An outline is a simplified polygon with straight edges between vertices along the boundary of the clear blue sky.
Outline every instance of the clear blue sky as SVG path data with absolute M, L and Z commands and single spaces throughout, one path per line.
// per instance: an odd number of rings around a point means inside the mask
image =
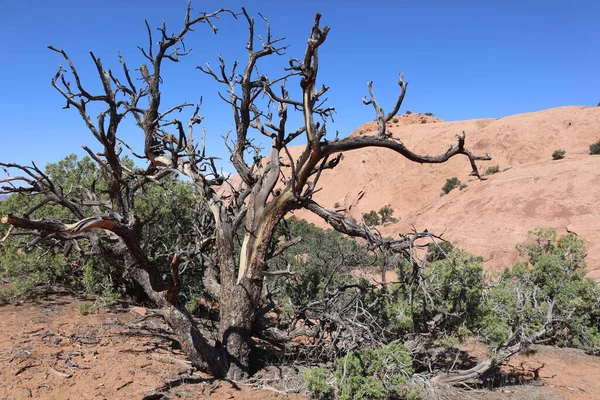
M 366 81 L 374 80 L 378 99 L 384 107 L 390 108 L 396 97 L 398 72 L 403 71 L 410 84 L 402 111 L 432 112 L 446 121 L 501 116 L 565 105 L 596 105 L 600 99 L 600 2 L 596 0 L 523 0 L 485 1 L 481 0 L 313 1 L 197 1 L 193 5 L 196 10 L 212 11 L 223 6 L 237 11 L 244 4 L 253 15 L 262 12 L 271 21 L 274 35 L 286 37 L 290 47 L 286 55 L 275 63 L 284 66 L 290 56 L 301 57 L 315 11 L 323 14 L 323 23 L 332 27 L 329 38 L 321 49 L 320 82 L 330 86 L 329 103 L 337 108 L 336 123 L 330 127 L 331 135 L 337 129 L 343 137 L 374 116 L 372 109 L 361 104 L 361 97 L 367 94 Z M 0 25 L 0 78 L 2 86 L 0 129 L 0 160 L 26 163 L 35 159 L 40 165 L 58 160 L 72 152 L 82 154 L 81 146 L 95 143 L 74 109 L 63 110 L 64 100 L 49 84 L 61 60 L 59 55 L 45 48 L 50 45 L 65 49 L 74 60 L 91 90 L 99 87 L 88 52 L 92 50 L 108 66 L 118 69 L 117 56 L 120 52 L 134 69 L 142 62 L 136 45 L 146 45 L 144 18 L 155 28 L 165 18 L 172 32 L 179 31 L 187 1 L 128 0 L 78 1 L 31 0 L 2 2 L 3 21 Z M 220 137 L 231 127 L 230 109 L 215 97 L 218 87 L 194 67 L 207 61 L 216 66 L 219 52 L 229 61 L 245 58 L 247 28 L 243 21 L 225 17 L 216 23 L 221 30 L 216 37 L 203 25 L 187 38 L 186 44 L 194 50 L 185 62 L 167 67 L 164 77 L 165 104 L 197 100 L 203 94 L 205 104 L 202 110 L 209 135 L 209 146 L 219 147 L 216 154 L 223 156 Z M 131 125 L 126 127 L 123 137 L 139 148 L 141 133 Z M 261 71 L 271 72 L 271 68 L 264 66 Z

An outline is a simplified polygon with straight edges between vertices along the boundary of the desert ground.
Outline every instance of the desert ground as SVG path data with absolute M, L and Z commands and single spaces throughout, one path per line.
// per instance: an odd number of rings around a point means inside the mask
M 296 370 L 272 367 L 259 373 L 250 382 L 234 382 L 214 379 L 204 374 L 191 370 L 176 342 L 159 319 L 151 317 L 151 311 L 125 302 L 114 308 L 99 307 L 92 309 L 89 315 L 81 315 L 76 306 L 85 299 L 75 298 L 63 292 L 0 307 L 0 399 L 12 400 L 31 399 L 66 400 L 95 399 L 202 399 L 295 400 L 308 398 L 292 392 L 303 391 L 301 374 Z M 500 400 L 542 400 L 559 399 L 588 400 L 597 399 L 600 392 L 600 358 L 588 355 L 579 350 L 535 345 L 530 353 L 513 358 L 505 368 L 506 380 L 503 386 L 491 390 L 485 389 L 471 390 L 441 389 L 437 392 L 441 398 L 456 400 L 463 399 Z M 462 349 L 470 349 L 475 357 L 481 349 L 465 342 Z

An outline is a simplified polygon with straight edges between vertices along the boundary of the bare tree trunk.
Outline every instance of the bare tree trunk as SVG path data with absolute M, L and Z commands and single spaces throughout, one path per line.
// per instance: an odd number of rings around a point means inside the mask
M 228 359 L 229 365 L 228 377 L 235 380 L 246 379 L 250 373 L 251 333 L 255 311 L 259 304 L 262 285 L 262 279 L 257 280 L 245 279 L 240 284 L 236 284 L 236 267 L 232 233 L 228 225 L 217 225 L 217 240 L 216 244 L 219 251 L 220 276 L 221 280 L 219 336 Z
M 285 198 L 281 198 L 260 212 L 247 217 L 246 231 L 251 233 L 245 235 L 251 239 L 245 238 L 241 251 L 239 264 L 241 270 L 236 272 L 235 254 L 233 244 L 233 237 L 230 225 L 226 224 L 217 227 L 217 244 L 220 254 L 221 278 L 221 304 L 220 337 L 229 357 L 230 367 L 228 376 L 233 379 L 244 379 L 250 375 L 250 364 L 252 344 L 252 329 L 256 315 L 261 306 L 261 296 L 263 284 L 263 273 L 267 266 L 268 251 L 277 225 L 287 210 L 289 202 Z
M 157 292 L 153 290 L 150 281 L 149 275 L 146 271 L 137 268 L 132 271 L 132 276 L 135 281 L 142 286 L 152 301 L 158 305 L 161 311 L 161 314 L 173 332 L 180 344 L 182 349 L 194 367 L 198 368 L 199 370 L 211 373 L 214 377 L 221 377 L 225 376 L 227 369 L 227 360 L 221 349 L 209 345 L 200 332 L 198 327 L 192 317 L 183 304 L 178 301 L 169 302 L 163 292 Z
M 222 285 L 222 293 L 220 329 L 220 335 L 230 363 L 228 377 L 235 380 L 245 379 L 251 374 L 250 367 L 252 344 L 251 333 L 256 310 L 259 304 L 262 285 L 262 279 L 258 280 L 244 279 L 243 283 L 237 284 L 232 280 Z

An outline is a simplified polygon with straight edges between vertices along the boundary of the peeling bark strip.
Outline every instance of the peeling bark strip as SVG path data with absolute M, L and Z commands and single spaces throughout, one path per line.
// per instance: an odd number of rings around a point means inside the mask
M 414 162 L 436 164 L 460 155 L 469 158 L 473 175 L 482 179 L 475 161 L 491 159 L 488 155 L 478 156 L 467 150 L 464 131 L 443 155 L 418 155 L 386 131 L 386 125 L 400 110 L 408 85 L 400 74 L 400 92 L 390 112 L 386 113 L 376 99 L 371 81 L 368 85 L 370 99 L 363 99 L 364 104 L 374 106 L 379 129 L 373 137 L 327 138 L 327 124 L 335 110 L 325 104 L 328 87 L 318 82 L 319 50 L 327 39 L 330 27 L 321 27 L 321 15 L 316 13 L 303 56 L 289 59 L 289 66 L 277 77 L 255 74 L 264 58 L 284 55 L 288 47 L 271 34 L 270 22 L 261 15 L 267 35 L 255 33 L 255 21 L 243 7 L 240 14 L 224 9 L 194 17 L 189 3 L 182 28 L 174 35 L 164 22 L 155 32 L 146 22 L 148 45 L 139 49 L 146 60 L 139 68 L 131 69 L 121 57 L 121 72 L 105 69 L 100 59 L 90 52 L 102 88 L 96 93 L 88 91 L 69 55 L 64 50 L 49 46 L 67 66 L 60 67 L 52 80 L 52 85 L 66 101 L 66 108 L 75 109 L 102 150 L 96 154 L 88 147 L 83 148 L 99 168 L 100 174 L 90 188 L 77 187 L 83 195 L 65 195 L 60 182 L 54 182 L 37 167 L 0 162 L 0 166 L 17 171 L 20 175 L 1 180 L 0 192 L 38 195 L 42 200 L 21 217 L 9 215 L 2 218 L 3 223 L 39 234 L 39 241 L 52 236 L 63 241 L 86 239 L 94 253 L 108 258 L 125 266 L 133 278 L 159 307 L 193 365 L 205 372 L 241 380 L 250 374 L 251 334 L 256 318 L 261 318 L 263 277 L 275 273 L 287 274 L 291 271 L 268 271 L 268 260 L 291 245 L 284 244 L 276 251 L 271 246 L 277 225 L 292 210 L 305 208 L 324 218 L 335 230 L 367 239 L 371 248 L 383 247 L 393 252 L 403 252 L 415 246 L 415 240 L 435 235 L 416 232 L 396 240 L 383 239 L 380 235 L 334 211 L 321 207 L 311 198 L 319 189 L 319 180 L 323 171 L 340 165 L 343 153 L 370 147 L 386 148 Z M 225 87 L 220 97 L 232 110 L 232 138 L 225 137 L 232 164 L 242 181 L 236 186 L 216 166 L 216 157 L 207 155 L 205 131 L 199 142 L 193 129 L 202 122 L 199 104 L 182 103 L 164 107 L 161 91 L 164 62 L 180 62 L 191 51 L 183 41 L 202 23 L 217 32 L 214 21 L 226 15 L 244 21 L 248 26 L 247 57 L 245 65 L 235 62 L 229 67 L 221 56 L 215 70 L 208 63 L 197 68 Z M 135 195 L 149 185 L 157 185 L 174 174 L 185 175 L 195 187 L 198 203 L 209 210 L 215 227 L 209 242 L 198 230 L 195 250 L 168 249 L 172 276 L 163 278 L 144 239 L 140 214 L 136 207 Z M 178 298 L 182 283 L 179 269 L 180 255 L 190 252 L 208 262 L 204 280 L 212 298 L 220 301 L 219 346 L 210 346 Z M 119 137 L 120 124 L 127 115 L 134 118 L 144 138 L 144 150 L 137 152 Z M 76 223 L 68 224 L 61 221 L 29 219 L 37 210 L 50 204 L 57 205 L 69 211 Z M 122 145 L 150 165 L 146 170 L 128 169 L 121 156 Z M 303 134 L 307 144 L 298 158 L 293 158 L 287 146 Z M 256 134 L 268 138 L 272 147 L 265 157 L 253 141 Z M 242 249 L 238 261 L 234 244 L 240 227 L 244 228 Z M 294 100 L 285 86 L 294 80 L 303 93 Z M 288 119 L 290 111 L 301 115 L 302 123 L 290 129 Z M 264 335 L 284 341 L 286 336 L 271 330 Z M 190 116 L 187 121 L 178 120 L 175 116 L 189 110 Z M 89 213 L 89 206 L 97 216 L 108 210 L 108 217 L 86 217 Z M 103 109 L 97 117 L 90 115 L 90 109 Z M 96 190 L 100 180 L 105 188 Z M 226 195 L 222 185 L 229 185 Z
M 92 229 L 106 229 L 112 231 L 119 231 L 123 232 L 127 229 L 119 225 L 118 222 L 112 220 L 108 217 L 93 217 L 85 218 L 75 223 L 69 224 L 65 224 L 59 221 L 43 220 L 31 220 L 24 218 L 17 217 L 11 214 L 1 218 L 2 224 L 9 224 L 17 228 L 64 234 L 65 235 L 74 235 L 82 233 Z

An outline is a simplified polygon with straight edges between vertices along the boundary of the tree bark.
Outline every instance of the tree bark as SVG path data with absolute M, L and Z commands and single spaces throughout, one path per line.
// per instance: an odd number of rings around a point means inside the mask
M 219 250 L 221 285 L 220 303 L 221 309 L 219 332 L 223 348 L 228 358 L 229 363 L 228 378 L 235 380 L 246 379 L 250 374 L 251 332 L 255 311 L 259 304 L 262 285 L 262 279 L 254 280 L 244 278 L 240 284 L 236 284 L 236 268 L 233 238 L 230 225 L 226 224 L 217 224 L 217 238 L 216 245 Z
M 252 328 L 258 311 L 261 305 L 261 296 L 264 279 L 262 273 L 267 267 L 267 254 L 277 225 L 288 208 L 290 203 L 290 196 L 288 192 L 275 200 L 260 212 L 252 214 L 246 224 L 246 229 L 251 240 L 245 239 L 240 256 L 240 271 L 236 272 L 236 268 L 232 229 L 229 223 L 217 224 L 217 244 L 220 254 L 221 280 L 221 305 L 220 336 L 224 347 L 229 357 L 230 366 L 228 377 L 235 380 L 247 378 L 251 373 Z M 254 201 L 250 200 L 251 206 Z
M 182 303 L 176 300 L 172 302 L 167 301 L 165 292 L 157 292 L 152 289 L 149 276 L 147 272 L 137 268 L 132 271 L 132 278 L 142 287 L 151 300 L 159 306 L 162 316 L 170 327 L 180 344 L 182 349 L 194 367 L 202 371 L 210 373 L 216 377 L 224 377 L 227 371 L 227 358 L 219 346 L 210 346 L 200 332 L 198 327 L 190 314 Z

